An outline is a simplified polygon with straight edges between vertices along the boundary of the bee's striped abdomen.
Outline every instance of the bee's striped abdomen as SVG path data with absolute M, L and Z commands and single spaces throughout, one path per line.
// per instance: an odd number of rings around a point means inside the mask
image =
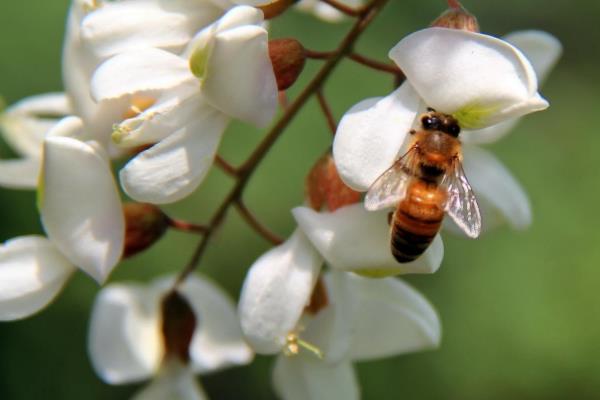
M 444 216 L 443 204 L 446 197 L 445 192 L 436 186 L 423 181 L 417 180 L 407 189 L 407 194 L 404 200 L 400 202 L 394 214 L 391 230 L 391 252 L 398 262 L 405 263 L 413 261 L 425 252 L 439 230 Z

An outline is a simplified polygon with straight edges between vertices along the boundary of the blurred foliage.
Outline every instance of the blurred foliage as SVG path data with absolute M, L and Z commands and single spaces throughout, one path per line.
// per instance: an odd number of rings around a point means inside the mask
M 597 25 L 600 3 L 594 0 L 562 2 L 504 0 L 500 2 L 465 1 L 465 6 L 478 17 L 483 31 L 497 35 L 520 29 L 541 28 L 558 36 L 565 47 L 564 56 L 542 91 L 552 104 L 548 111 L 527 117 L 510 136 L 491 147 L 510 168 L 530 194 L 535 224 L 526 233 L 503 229 L 488 234 L 475 242 L 445 235 L 446 253 L 442 269 L 433 276 L 407 277 L 437 306 L 443 322 L 444 336 L 441 350 L 404 356 L 359 365 L 359 374 L 365 399 L 534 399 L 596 398 L 600 397 L 600 297 L 600 247 L 596 247 L 600 183 L 597 170 L 600 133 L 593 119 L 600 108 L 599 53 L 595 50 L 600 36 Z M 71 281 L 55 303 L 38 315 L 23 321 L 0 324 L 0 399 L 127 399 L 138 386 L 111 387 L 102 383 L 93 372 L 86 354 L 86 333 L 89 311 L 98 287 L 81 272 Z M 25 2 L 0 1 L 0 92 L 9 103 L 36 93 L 61 90 L 60 65 L 61 43 L 68 4 L 67 0 L 33 0 Z M 303 202 L 303 178 L 314 161 L 327 149 L 331 139 L 315 101 L 309 104 L 264 161 L 246 193 L 247 203 L 276 231 L 286 235 L 294 228 L 289 209 Z M 238 293 L 247 267 L 269 246 L 246 227 L 233 212 L 204 258 L 200 270 L 221 282 L 232 294 Z M 382 60 L 401 36 L 423 27 L 444 9 L 444 1 L 393 0 L 359 43 L 359 51 Z M 182 268 L 193 249 L 197 238 L 170 232 L 157 246 L 119 267 L 111 280 L 147 280 Z M 258 357 L 254 365 L 200 378 L 213 399 L 271 399 L 270 358 Z M 325 88 L 337 117 L 361 98 L 389 93 L 390 79 L 346 61 Z M 328 26 L 305 14 L 291 13 L 272 23 L 272 37 L 297 37 L 311 49 L 333 49 L 350 24 Z M 41 231 L 32 193 L 0 190 L 0 240 Z M 215 170 L 197 193 L 182 203 L 166 208 L 175 216 L 201 222 L 207 218 L 231 183 L 229 178 Z M 225 138 L 222 154 L 235 162 L 242 161 L 263 133 L 236 123 Z M 319 62 L 311 62 L 299 83 L 290 92 L 293 97 L 319 66 Z M 3 144 L 0 151 L 4 158 L 12 154 Z

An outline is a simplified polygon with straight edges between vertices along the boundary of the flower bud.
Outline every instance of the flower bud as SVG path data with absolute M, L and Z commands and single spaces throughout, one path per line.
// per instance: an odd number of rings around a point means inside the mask
M 126 258 L 134 255 L 146 249 L 160 239 L 169 226 L 169 218 L 157 207 L 151 204 L 139 203 L 125 203 L 123 208 L 126 224 L 126 229 L 124 250 L 123 257 Z
M 325 155 L 318 160 L 311 170 L 306 180 L 306 193 L 310 206 L 316 210 L 321 210 L 324 206 L 330 211 L 334 211 L 341 207 L 359 202 L 361 198 L 361 193 L 355 191 L 348 187 L 341 179 L 337 171 L 331 152 L 329 150 Z
M 181 295 L 175 291 L 172 291 L 163 298 L 161 306 L 162 316 L 162 334 L 165 351 L 165 356 L 174 356 L 187 363 L 189 360 L 189 349 L 197 324 L 196 317 L 188 301 Z
M 277 39 L 269 41 L 269 54 L 272 64 L 279 91 L 289 88 L 294 83 L 301 73 L 304 67 L 306 58 L 305 50 L 301 43 L 297 40 L 288 38 L 289 39 Z
M 454 29 L 464 30 L 472 32 L 479 32 L 479 25 L 476 17 L 470 13 L 456 0 L 450 0 L 449 2 L 450 8 L 440 15 L 437 19 L 432 22 L 431 27 L 440 27 Z
M 322 276 L 317 280 L 311 296 L 310 301 L 306 307 L 305 306 L 305 311 L 315 316 L 320 311 L 329 305 L 329 298 L 328 294 L 327 289 Z
M 263 11 L 265 21 L 278 16 L 287 10 L 291 6 L 299 0 L 276 0 L 268 3 L 268 4 L 263 5 L 256 7 Z

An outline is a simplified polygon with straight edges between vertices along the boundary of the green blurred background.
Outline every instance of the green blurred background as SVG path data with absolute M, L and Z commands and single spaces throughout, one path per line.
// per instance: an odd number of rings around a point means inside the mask
M 530 195 L 535 222 L 527 232 L 515 232 L 505 228 L 490 233 L 475 242 L 445 235 L 446 253 L 442 268 L 434 276 L 412 276 L 405 278 L 425 293 L 440 312 L 444 330 L 442 349 L 362 364 L 358 368 L 364 399 L 583 399 L 600 397 L 600 261 L 598 152 L 600 133 L 594 118 L 600 114 L 599 33 L 600 1 L 547 2 L 543 0 L 483 2 L 465 1 L 465 6 L 478 16 L 483 32 L 501 35 L 517 29 L 538 28 L 554 33 L 564 44 L 565 54 L 541 92 L 552 104 L 548 111 L 527 117 L 511 135 L 491 147 L 520 180 Z M 0 324 L 0 399 L 127 399 L 139 386 L 112 387 L 104 384 L 93 373 L 86 352 L 86 332 L 90 307 L 98 288 L 92 280 L 79 272 L 49 309 L 27 320 Z M 60 51 L 68 0 L 0 1 L 0 92 L 9 103 L 33 94 L 61 90 Z M 294 228 L 289 209 L 303 201 L 303 178 L 311 165 L 327 147 L 331 138 L 313 100 L 271 151 L 245 193 L 247 202 L 280 235 L 286 235 Z M 201 270 L 222 283 L 233 294 L 238 293 L 247 267 L 269 246 L 246 227 L 233 212 L 203 260 Z M 393 0 L 357 45 L 362 53 L 384 60 L 388 50 L 405 34 L 425 26 L 444 9 L 444 1 Z M 171 232 L 150 251 L 120 265 L 111 280 L 145 280 L 180 269 L 191 254 L 197 238 Z M 273 399 L 270 383 L 271 358 L 258 357 L 254 365 L 200 378 L 213 399 Z M 337 117 L 358 100 L 390 92 L 390 79 L 346 61 L 325 88 Z M 332 50 L 350 24 L 328 26 L 306 15 L 292 13 L 272 23 L 272 37 L 296 36 L 311 49 Z M 0 190 L 0 240 L 41 231 L 32 192 Z M 231 180 L 215 170 L 197 193 L 182 203 L 167 207 L 171 215 L 200 222 L 205 220 L 231 185 Z M 234 162 L 242 161 L 251 147 L 260 140 L 261 132 L 235 124 L 226 138 L 221 153 Z M 314 73 L 320 62 L 311 62 L 297 88 Z M 11 157 L 10 150 L 2 144 L 1 156 Z

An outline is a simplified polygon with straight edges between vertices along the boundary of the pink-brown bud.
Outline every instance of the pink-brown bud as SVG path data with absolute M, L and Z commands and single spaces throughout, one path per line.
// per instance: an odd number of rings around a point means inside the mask
M 312 208 L 316 210 L 321 210 L 324 206 L 330 211 L 334 211 L 341 207 L 359 202 L 361 198 L 361 193 L 355 191 L 348 187 L 341 179 L 337 171 L 331 152 L 329 150 L 325 155 L 318 160 L 309 173 L 306 180 L 306 195 Z
M 148 248 L 161 238 L 169 226 L 169 218 L 157 207 L 151 204 L 139 203 L 126 203 L 123 207 L 126 225 L 125 243 L 123 257 L 126 258 L 134 255 Z
M 432 22 L 431 27 L 439 27 L 462 30 L 473 32 L 479 32 L 479 25 L 476 17 L 470 13 L 456 0 L 449 1 L 450 8 L 440 15 L 437 19 Z
M 329 298 L 326 286 L 322 276 L 320 276 L 317 281 L 313 290 L 310 300 L 309 304 L 305 307 L 305 311 L 315 316 L 320 311 L 325 308 L 329 305 Z
M 196 328 L 197 322 L 196 317 L 188 301 L 181 295 L 175 291 L 172 291 L 163 298 L 161 306 L 162 316 L 162 334 L 165 351 L 165 356 L 174 356 L 187 363 L 189 360 L 189 348 Z
M 280 91 L 289 88 L 297 79 L 300 75 L 304 67 L 306 59 L 306 53 L 304 48 L 300 42 L 294 39 L 286 38 L 288 39 L 276 39 L 269 41 L 269 53 L 278 87 Z
M 298 1 L 296 0 L 275 0 L 267 4 L 256 7 L 263 11 L 264 16 L 265 20 L 269 20 L 278 16 L 287 10 L 292 5 Z

